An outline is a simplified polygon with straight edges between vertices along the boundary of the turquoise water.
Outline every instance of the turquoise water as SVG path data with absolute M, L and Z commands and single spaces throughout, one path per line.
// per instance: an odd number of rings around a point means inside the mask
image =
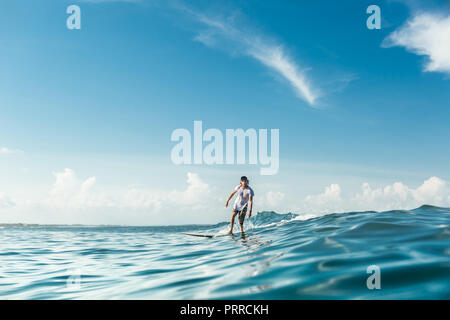
M 224 236 L 227 222 L 211 225 L 145 227 L 4 225 L 0 229 L 0 299 L 450 299 L 450 209 L 426 206 L 409 211 L 360 212 L 333 214 L 305 220 L 294 214 L 259 213 L 247 221 L 245 235 Z M 369 265 L 377 265 L 380 269 L 381 289 L 369 290 L 366 285 Z M 221 235 L 210 239 L 188 236 L 180 232 L 200 232 Z

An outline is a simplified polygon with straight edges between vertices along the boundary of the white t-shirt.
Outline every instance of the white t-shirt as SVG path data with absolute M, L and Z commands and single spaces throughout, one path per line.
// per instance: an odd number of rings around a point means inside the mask
M 240 211 L 241 210 L 248 204 L 250 196 L 253 197 L 254 195 L 253 189 L 249 186 L 245 189 L 240 186 L 242 185 L 239 185 L 234 188 L 235 192 L 236 190 L 237 197 L 234 204 L 233 209 L 236 210 Z

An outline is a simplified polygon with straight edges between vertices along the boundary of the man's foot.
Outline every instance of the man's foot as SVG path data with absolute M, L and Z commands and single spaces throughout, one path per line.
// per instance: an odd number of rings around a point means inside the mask
M 233 234 L 232 230 L 231 230 L 226 234 Z

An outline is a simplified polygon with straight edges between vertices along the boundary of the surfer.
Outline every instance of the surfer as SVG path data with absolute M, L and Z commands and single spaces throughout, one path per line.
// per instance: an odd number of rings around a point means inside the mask
M 243 233 L 243 225 L 247 208 L 248 210 L 248 217 L 251 217 L 253 202 L 254 193 L 252 189 L 249 185 L 249 181 L 246 176 L 242 176 L 240 180 L 240 184 L 235 187 L 233 191 L 228 198 L 224 207 L 228 207 L 229 202 L 233 196 L 237 193 L 237 197 L 233 206 L 230 229 L 228 234 L 232 234 L 234 223 L 235 216 L 238 214 L 239 223 L 241 232 Z

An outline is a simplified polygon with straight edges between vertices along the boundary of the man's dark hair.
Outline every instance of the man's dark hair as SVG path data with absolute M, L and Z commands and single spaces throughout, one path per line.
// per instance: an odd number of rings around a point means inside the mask
M 246 176 L 242 176 L 240 180 L 243 181 L 248 181 L 247 177 Z

